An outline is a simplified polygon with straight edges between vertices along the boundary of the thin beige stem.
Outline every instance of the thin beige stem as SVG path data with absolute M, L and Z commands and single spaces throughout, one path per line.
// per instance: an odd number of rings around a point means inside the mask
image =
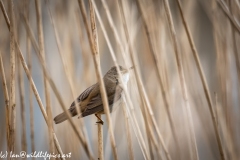
M 10 116 L 9 107 L 10 107 L 9 104 L 9 96 L 7 86 L 5 74 L 3 62 L 2 58 L 2 54 L 0 51 L 0 70 L 2 78 L 2 82 L 4 93 L 5 101 L 6 117 L 6 132 L 7 146 L 7 150 L 10 151 L 9 137 L 10 133 L 10 118 L 9 114 Z M 10 157 L 7 158 L 10 159 Z
M 192 116 L 190 105 L 188 99 L 188 91 L 186 85 L 184 74 L 180 58 L 180 53 L 177 44 L 177 39 L 175 29 L 174 27 L 172 18 L 169 5 L 168 2 L 168 0 L 164 0 L 164 6 L 167 17 L 168 23 L 170 27 L 170 31 L 173 43 L 177 65 L 181 87 L 182 92 L 184 101 L 185 101 L 187 116 L 188 120 L 189 128 L 191 143 L 191 148 L 193 151 L 193 155 L 192 159 L 198 160 L 199 159 L 198 154 L 196 140 L 194 130 L 194 128 Z
M 213 121 L 214 129 L 217 140 L 219 151 L 220 151 L 221 159 L 225 160 L 225 156 L 223 150 L 222 143 L 220 138 L 220 134 L 217 128 L 217 122 L 216 118 L 214 114 L 214 110 L 210 94 L 206 80 L 205 75 L 204 75 L 200 60 L 199 59 L 198 55 L 197 50 L 193 41 L 193 39 L 186 21 L 182 10 L 181 4 L 179 0 L 177 0 L 178 6 L 184 27 L 186 31 L 187 36 L 191 47 L 195 62 L 197 66 L 198 72 L 200 75 L 201 80 L 204 90 L 205 96 L 207 100 L 209 107 L 211 115 L 212 121 Z
M 93 9 L 91 1 L 89 1 L 89 6 L 91 22 L 92 36 L 93 36 L 95 53 L 98 54 L 99 54 L 98 40 L 97 31 L 95 20 L 95 16 L 94 9 Z M 103 142 L 103 127 L 99 122 L 98 127 L 98 158 L 99 160 L 103 160 L 104 159 Z M 98 114 L 98 117 L 101 118 L 101 114 Z M 99 64 L 100 62 L 98 58 Z
M 162 97 L 163 99 L 164 105 L 166 108 L 167 113 L 170 125 L 173 135 L 174 140 L 176 143 L 176 147 L 179 154 L 179 156 L 181 152 L 180 151 L 179 140 L 178 142 L 177 135 L 175 129 L 176 128 L 173 121 L 173 117 L 171 112 L 170 109 L 169 101 L 168 101 L 166 89 L 164 86 L 163 80 L 161 76 L 160 68 L 156 53 L 155 53 L 153 44 L 152 39 L 150 35 L 150 31 L 144 14 L 139 0 L 136 0 L 137 4 L 137 7 L 143 22 L 144 27 L 147 37 L 148 45 L 149 43 L 150 52 L 153 58 L 154 62 L 154 66 L 157 73 L 157 76 L 161 90 Z
M 108 100 L 107 99 L 106 92 L 103 81 L 100 66 L 100 60 L 97 43 L 96 44 L 97 40 L 96 37 L 92 38 L 91 33 L 89 26 L 87 22 L 87 19 L 85 7 L 82 0 L 78 0 L 79 5 L 85 28 L 87 32 L 89 44 L 91 49 L 91 52 L 93 57 L 96 74 L 98 81 L 100 85 L 100 90 L 102 97 L 103 105 L 105 114 L 106 114 L 108 125 L 109 132 L 110 136 L 111 144 L 113 152 L 114 159 L 117 160 L 118 158 L 117 154 L 117 150 L 114 136 L 113 132 L 112 123 L 110 116 Z M 94 34 L 93 32 L 93 36 L 96 36 L 97 34 L 96 29 L 96 25 L 95 18 L 93 17 L 89 17 L 91 18 L 92 28 L 96 33 Z M 93 13 L 92 15 L 94 15 Z
M 8 17 L 8 16 L 3 12 L 7 10 L 5 8 L 2 0 L 0 0 L 0 6 L 3 13 L 4 17 L 5 20 L 8 28 L 10 28 L 10 21 Z
M 99 123 L 98 126 L 98 160 L 103 160 L 104 159 L 103 144 L 103 129 L 102 124 Z M 101 114 L 98 114 L 98 117 L 101 118 Z
M 17 65 L 18 71 L 18 80 L 19 94 L 20 98 L 21 114 L 21 118 L 22 124 L 21 128 L 22 132 L 21 137 L 21 148 L 22 146 L 21 150 L 23 151 L 27 151 L 27 147 L 26 132 L 26 118 L 25 113 L 26 115 L 25 108 L 25 103 L 24 99 L 25 101 L 24 94 L 25 96 L 24 85 L 24 81 L 22 71 L 22 69 L 20 65 L 21 65 L 19 61 L 19 59 L 17 59 L 18 61 Z M 26 157 L 25 158 L 26 160 Z
M 134 160 L 134 155 L 132 143 L 128 143 L 131 142 L 132 142 L 131 134 L 130 132 L 129 119 L 129 115 L 128 115 L 125 107 L 121 107 L 123 108 L 124 117 L 126 117 L 125 120 L 125 126 L 127 134 L 127 142 L 128 146 L 129 158 L 130 160 Z
M 102 0 L 102 3 L 107 16 L 108 20 L 110 24 L 110 26 L 114 34 L 114 36 L 117 41 L 117 43 L 120 48 L 121 53 L 125 63 L 127 64 L 128 60 L 122 43 L 120 39 L 120 37 L 114 24 L 109 8 L 105 0 Z M 149 146 L 151 145 L 149 140 L 150 140 L 149 129 L 150 129 L 149 126 L 146 125 L 147 124 L 145 110 L 144 112 L 145 108 L 144 110 L 144 104 L 142 100 L 142 104 L 143 104 L 141 108 L 145 124 L 146 129 L 146 133 L 148 138 L 147 137 L 149 145 Z M 151 147 L 150 148 L 150 153 L 151 159 L 153 159 L 153 155 Z M 106 37 L 105 35 L 107 34 L 104 34 L 105 38 Z M 99 15 L 99 19 L 101 18 Z M 133 62 L 133 66 L 135 66 L 134 64 Z M 130 143 L 132 142 L 127 142 Z M 100 25 L 102 26 L 104 25 Z M 105 27 L 101 27 L 103 28 Z
M 218 109 L 218 97 L 216 92 L 214 92 L 214 96 L 215 100 L 214 98 L 215 101 L 215 105 L 214 103 L 215 107 L 215 112 L 217 125 L 218 129 L 219 127 L 219 122 Z
M 35 136 L 34 131 L 34 112 L 33 99 L 33 95 L 31 87 L 31 85 L 29 82 L 29 105 L 30 109 L 29 107 L 30 113 L 30 130 L 31 146 L 31 151 L 34 152 L 35 150 L 35 141 L 34 134 Z M 31 43 L 29 36 L 27 36 L 27 43 L 26 41 L 27 45 L 26 49 L 27 55 L 27 63 L 31 77 L 32 75 L 32 64 Z M 26 11 L 28 21 L 29 19 L 29 11 L 28 6 L 29 8 L 29 2 L 28 2 L 25 7 L 26 9 L 25 8 Z M 36 158 L 34 157 L 32 157 L 33 160 Z
M 29 99 L 30 115 L 30 130 L 31 146 L 31 151 L 34 152 L 35 150 L 35 141 L 34 134 L 35 136 L 34 131 L 34 109 L 33 102 L 33 98 L 32 94 L 33 95 L 31 87 L 31 85 L 29 82 Z M 32 65 L 31 50 L 31 46 L 30 42 L 31 44 L 29 37 L 27 39 L 27 63 L 31 77 L 32 75 Z M 35 159 L 35 157 L 32 158 Z
M 51 132 L 51 128 L 53 127 L 52 114 L 51 107 L 50 96 L 49 85 L 45 76 L 44 77 L 44 88 L 46 103 L 46 109 L 48 117 L 48 125 L 49 143 L 50 153 L 54 153 L 54 145 L 53 138 Z M 41 5 L 41 1 L 39 0 L 35 0 L 36 14 L 37 21 L 38 39 L 40 53 L 42 57 L 43 61 L 43 62 L 46 66 L 45 53 L 45 49 L 44 42 L 43 31 L 42 16 Z M 53 159 L 52 157 L 51 160 Z
M 231 14 L 228 7 L 227 6 L 223 0 L 216 0 L 219 5 L 223 11 L 224 13 L 227 17 L 231 23 L 238 33 L 240 33 L 240 27 L 238 23 L 235 19 Z
M 16 78 L 15 80 L 16 71 L 15 60 L 16 62 L 15 46 L 14 39 L 15 41 L 14 24 L 14 15 L 13 6 L 13 2 L 14 1 L 10 0 L 9 3 L 10 18 L 10 22 L 11 22 L 9 26 L 10 26 L 10 62 L 11 68 L 10 87 L 10 119 L 11 117 L 10 126 L 10 136 L 9 134 L 10 140 L 10 151 L 14 152 L 15 150 L 15 136 L 16 118 L 16 99 L 15 95 L 16 90 L 15 86 Z M 14 158 L 9 158 L 12 159 Z
M 237 44 L 238 46 L 236 38 L 237 38 L 237 37 L 235 33 L 236 29 L 234 27 L 232 23 L 231 24 L 232 39 L 233 41 L 233 50 L 235 58 L 234 57 L 235 61 L 237 70 L 238 80 L 239 84 L 240 84 L 240 62 L 239 58 Z M 233 3 L 234 2 L 230 1 L 230 5 L 229 5 L 231 16 L 233 16 L 232 7 L 233 9 Z M 239 92 L 240 90 L 240 85 L 237 85 L 239 86 Z
M 138 141 L 144 157 L 145 159 L 149 159 L 149 157 L 143 137 L 138 124 L 132 102 L 131 103 L 130 97 L 128 93 L 125 85 L 123 85 L 123 90 L 127 99 L 127 103 L 129 104 L 129 108 L 127 107 L 126 106 L 127 112 L 128 114 L 132 116 L 129 116 L 132 123 L 131 124 L 134 130 L 134 132 Z M 95 3 L 96 2 L 92 1 L 96 12 L 96 15 L 98 19 L 104 35 L 106 41 L 110 51 L 113 61 L 115 65 L 116 67 L 117 65 L 117 70 L 120 76 L 120 81 L 122 85 L 123 83 L 122 74 L 121 76 L 114 52 L 108 37 L 106 33 L 106 31 L 104 27 L 100 16 Z M 132 110 L 130 113 L 130 109 Z
M 142 99 L 146 102 L 142 102 L 143 106 L 145 103 L 147 106 L 147 108 L 145 108 L 149 115 L 150 115 L 152 122 L 155 122 L 155 119 L 153 115 L 152 109 L 151 109 L 149 101 L 146 95 L 145 90 L 143 86 L 142 82 L 140 78 L 140 75 L 138 71 L 137 66 L 134 71 L 135 72 L 137 84 L 140 91 L 141 99 Z M 127 41 L 127 43 L 130 43 L 129 48 L 130 55 L 133 66 L 136 66 L 135 60 L 133 54 L 133 49 L 131 44 L 128 30 L 126 20 L 124 13 L 122 2 L 123 1 L 119 0 L 119 8 L 122 21 L 122 22 L 124 29 L 125 34 Z M 159 140 L 160 138 L 161 145 L 162 145 L 164 149 L 168 159 L 170 159 L 169 153 L 168 152 L 162 139 L 162 137 L 160 133 L 157 125 L 155 124 L 157 123 L 152 123 L 154 124 L 154 128 L 156 128 L 158 135 Z M 150 135 L 152 135 L 152 130 L 149 128 Z M 154 137 L 151 138 L 154 140 Z M 146 117 L 148 117 L 147 114 Z M 151 145 L 150 143 L 149 145 Z

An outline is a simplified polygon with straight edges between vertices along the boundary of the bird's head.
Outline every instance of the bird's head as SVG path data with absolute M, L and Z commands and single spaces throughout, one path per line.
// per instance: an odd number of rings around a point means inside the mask
M 129 70 L 134 68 L 132 67 L 131 67 L 128 69 L 125 68 L 120 65 L 119 64 L 119 69 L 125 83 L 126 82 L 129 80 Z M 118 67 L 115 66 L 111 67 L 111 68 L 105 75 L 105 76 L 109 76 L 114 77 L 118 79 L 120 78 L 119 75 L 118 70 L 117 72 L 117 68 Z

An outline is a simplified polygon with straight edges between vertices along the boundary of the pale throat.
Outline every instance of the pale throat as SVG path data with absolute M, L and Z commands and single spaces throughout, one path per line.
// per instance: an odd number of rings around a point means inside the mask
M 127 86 L 127 84 L 129 80 L 129 73 L 126 73 L 122 75 L 124 85 Z

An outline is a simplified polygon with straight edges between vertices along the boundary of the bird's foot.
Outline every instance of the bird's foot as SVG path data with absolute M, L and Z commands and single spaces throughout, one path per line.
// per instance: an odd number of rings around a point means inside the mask
M 103 124 L 105 123 L 101 120 L 100 120 L 95 123 L 100 124 L 104 125 Z
M 104 123 L 100 117 L 99 118 L 98 114 L 95 114 L 95 115 L 99 121 L 95 122 L 98 123 L 99 125 L 99 123 L 103 125 Z

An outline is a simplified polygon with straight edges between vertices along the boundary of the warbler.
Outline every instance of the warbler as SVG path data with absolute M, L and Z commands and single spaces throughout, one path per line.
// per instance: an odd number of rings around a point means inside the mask
M 104 114 L 104 110 L 101 93 L 100 92 L 100 86 L 98 82 L 88 88 L 83 92 L 80 95 L 74 102 L 73 101 L 68 111 L 72 117 L 76 116 L 78 114 L 77 112 L 77 108 L 75 107 L 79 107 L 80 115 L 80 117 L 84 117 L 90 115 L 95 114 L 99 121 L 96 123 L 100 123 L 103 124 L 103 123 L 102 119 L 98 117 L 98 114 Z M 110 112 L 112 112 L 113 104 L 122 99 L 123 86 L 121 85 L 127 85 L 127 83 L 129 79 L 129 70 L 124 68 L 121 66 L 119 66 L 119 69 L 122 75 L 123 79 L 123 84 L 120 83 L 120 77 L 116 66 L 114 66 L 103 76 L 103 81 L 105 85 L 106 92 L 108 99 L 109 106 Z M 67 114 L 64 112 L 55 117 L 54 120 L 56 124 L 58 124 L 66 120 L 67 120 Z M 75 101 L 79 104 L 77 106 L 75 103 Z M 133 69 L 133 67 L 132 67 L 128 69 Z

